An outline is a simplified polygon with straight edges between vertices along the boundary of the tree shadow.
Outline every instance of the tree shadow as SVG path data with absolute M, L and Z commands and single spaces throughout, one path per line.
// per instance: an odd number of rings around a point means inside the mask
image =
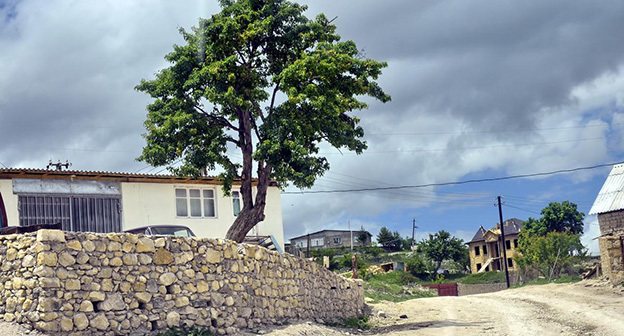
M 466 327 L 483 326 L 486 322 L 464 322 L 453 320 L 444 320 L 442 321 L 431 321 L 415 322 L 386 326 L 373 327 L 366 333 L 375 334 L 379 334 L 392 332 L 407 331 L 412 331 L 427 328 L 435 328 L 458 327 Z

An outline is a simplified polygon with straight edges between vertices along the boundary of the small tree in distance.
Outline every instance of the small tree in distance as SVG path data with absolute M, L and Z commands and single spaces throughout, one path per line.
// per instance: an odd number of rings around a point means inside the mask
M 243 207 L 225 237 L 241 243 L 248 231 L 263 220 L 268 186 L 273 179 L 282 188 L 290 182 L 300 188 L 308 188 L 330 167 L 327 159 L 319 155 L 319 143 L 324 141 L 337 148 L 344 148 L 360 154 L 367 146 L 361 139 L 365 133 L 351 112 L 369 107 L 361 98 L 368 96 L 386 103 L 390 99 L 375 81 L 387 63 L 364 58 L 353 41 L 341 41 L 335 26 L 322 14 L 312 21 L 302 14 L 308 7 L 284 0 L 220 0 L 222 11 L 208 19 L 200 19 L 199 24 L 190 31 L 179 29 L 186 43 L 174 46 L 173 51 L 164 58 L 173 65 L 158 72 L 154 80 L 143 80 L 135 88 L 150 95 L 154 100 L 148 107 L 145 138 L 147 143 L 139 159 L 155 166 L 167 166 L 174 174 L 196 177 L 219 166 L 223 171 L 218 177 L 222 183 L 224 192 L 228 195 L 233 184 L 239 181 Z M 232 151 L 239 151 L 242 160 L 232 160 Z
M 430 259 L 435 263 L 434 276 L 440 268 L 443 261 L 446 260 L 450 260 L 462 262 L 465 258 L 468 248 L 463 242 L 463 240 L 452 236 L 449 232 L 442 230 L 432 235 L 433 234 L 429 234 L 429 239 L 423 240 L 419 245 L 419 249 Z
M 363 226 L 361 226 L 361 228 L 356 234 L 356 241 L 364 245 L 367 243 L 369 235 L 367 231 L 365 230 Z

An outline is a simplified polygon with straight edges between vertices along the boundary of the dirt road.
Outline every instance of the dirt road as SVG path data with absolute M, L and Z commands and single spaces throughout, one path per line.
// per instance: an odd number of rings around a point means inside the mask
M 546 336 L 555 335 L 624 335 L 624 287 L 614 288 L 598 282 L 582 282 L 574 284 L 531 286 L 494 293 L 460 297 L 441 297 L 420 299 L 399 303 L 385 303 L 373 305 L 373 314 L 381 310 L 385 312 L 386 317 L 374 316 L 371 322 L 374 326 L 371 331 L 359 332 L 354 330 L 330 328 L 314 324 L 303 323 L 272 331 L 267 334 L 273 336 L 298 335 L 344 335 L 353 334 L 394 336 L 407 335 L 534 335 Z M 399 318 L 405 314 L 408 318 Z

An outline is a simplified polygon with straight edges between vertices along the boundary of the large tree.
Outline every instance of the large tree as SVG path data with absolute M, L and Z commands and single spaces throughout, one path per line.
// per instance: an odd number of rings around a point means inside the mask
M 535 235 L 544 236 L 551 232 L 556 232 L 574 234 L 582 234 L 584 230 L 584 226 L 583 221 L 584 217 L 584 213 L 578 211 L 577 204 L 567 201 L 560 202 L 552 202 L 541 211 L 542 217 L 538 219 L 530 218 L 524 222 L 522 231 L 525 235 Z
M 255 225 L 264 219 L 267 188 L 273 179 L 282 188 L 290 182 L 300 188 L 309 188 L 329 167 L 327 159 L 319 155 L 319 143 L 324 141 L 337 148 L 343 148 L 360 153 L 366 148 L 358 118 L 350 112 L 369 107 L 360 99 L 367 95 L 386 103 L 390 99 L 375 81 L 387 64 L 363 57 L 353 41 L 341 41 L 333 24 L 322 14 L 311 20 L 303 15 L 306 6 L 283 0 L 220 0 L 222 11 L 208 19 L 200 19 L 198 26 L 188 31 L 180 29 L 185 42 L 164 58 L 173 65 L 158 72 L 154 80 L 143 80 L 135 89 L 149 94 L 154 100 L 148 107 L 145 138 L 147 143 L 139 159 L 156 166 L 167 166 L 175 175 L 200 176 L 203 172 L 221 167 L 223 171 L 219 176 L 227 195 L 238 180 L 244 206 L 227 233 L 227 238 L 240 242 Z M 239 151 L 242 159 L 233 160 L 234 150 Z M 252 189 L 257 187 L 254 198 Z
M 419 245 L 419 250 L 423 252 L 427 257 L 435 263 L 434 276 L 441 265 L 444 260 L 452 260 L 456 262 L 463 262 L 468 249 L 461 239 L 454 237 L 447 231 L 442 230 L 432 235 L 433 234 L 429 234 L 429 238 L 422 241 Z

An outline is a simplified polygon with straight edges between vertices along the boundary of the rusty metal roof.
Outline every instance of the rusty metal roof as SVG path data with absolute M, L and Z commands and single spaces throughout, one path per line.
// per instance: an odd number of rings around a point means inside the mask
M 624 209 L 624 164 L 614 165 L 611 171 L 594 202 L 592 207 L 589 212 L 590 215 L 615 211 Z
M 16 178 L 27 179 L 31 178 L 46 179 L 73 179 L 96 180 L 105 180 L 123 182 L 133 182 L 190 183 L 202 183 L 217 184 L 221 183 L 214 176 L 194 177 L 157 174 L 144 174 L 119 172 L 97 171 L 63 170 L 62 171 L 54 170 L 17 168 L 0 169 L 0 179 L 12 179 Z

